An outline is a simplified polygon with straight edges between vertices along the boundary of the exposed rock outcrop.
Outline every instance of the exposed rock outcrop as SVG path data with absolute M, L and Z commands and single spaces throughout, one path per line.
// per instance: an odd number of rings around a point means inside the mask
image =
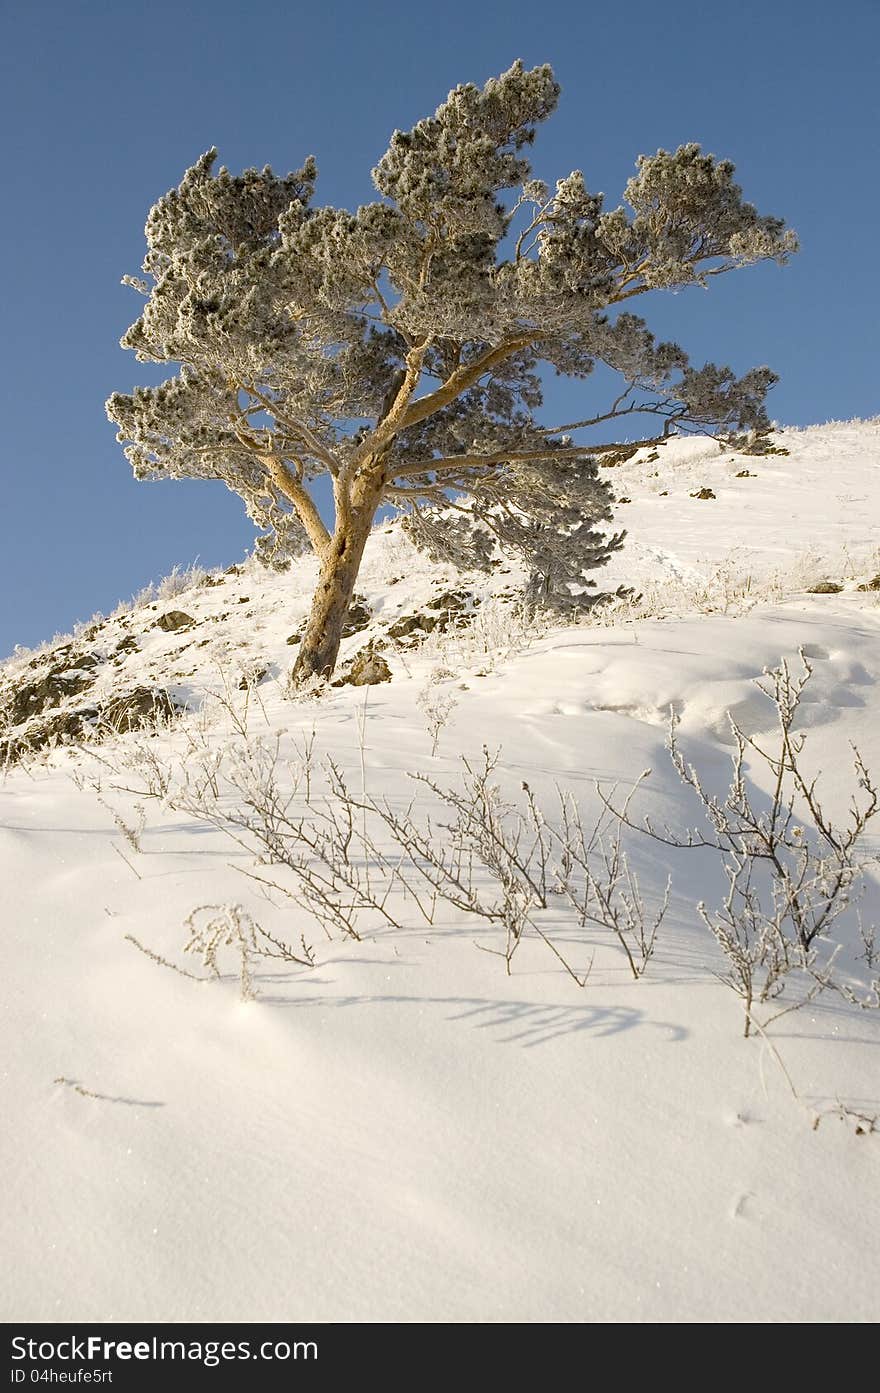
M 196 622 L 192 616 L 180 610 L 171 610 L 160 616 L 155 622 L 155 626 L 166 632 L 175 632 L 187 628 Z

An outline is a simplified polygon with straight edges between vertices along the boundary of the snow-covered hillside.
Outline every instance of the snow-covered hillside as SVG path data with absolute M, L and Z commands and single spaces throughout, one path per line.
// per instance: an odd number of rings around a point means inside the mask
M 488 580 L 427 564 L 392 524 L 377 529 L 367 555 L 341 670 L 368 647 L 388 664 L 392 680 L 291 701 L 283 689 L 314 572 L 270 576 L 249 562 L 175 592 L 174 584 L 37 652 L 18 652 L 0 668 L 7 773 L 0 787 L 5 1085 L 2 1313 L 7 1320 L 874 1320 L 880 1315 L 879 1012 L 832 989 L 744 1040 L 742 1003 L 721 980 L 726 961 L 695 907 L 724 902 L 723 870 L 711 852 L 678 851 L 633 831 L 625 843 L 649 924 L 672 876 L 670 902 L 644 975 L 635 980 L 620 940 L 551 894 L 506 966 L 504 926 L 438 898 L 422 876 L 419 902 L 387 870 L 394 846 L 377 808 L 402 826 L 408 814 L 441 846 L 452 813 L 436 789 L 460 790 L 489 747 L 501 796 L 527 809 L 525 785 L 553 823 L 563 791 L 589 831 L 603 810 L 596 784 L 618 803 L 648 768 L 631 810 L 677 832 L 701 823 L 698 802 L 677 776 L 665 744 L 672 709 L 681 746 L 711 790 L 726 788 L 735 744 L 729 721 L 773 751 L 775 708 L 755 682 L 781 661 L 813 668 L 796 715 L 806 769 L 839 827 L 854 789 L 851 744 L 880 777 L 880 421 L 833 424 L 775 436 L 785 454 L 737 455 L 696 439 L 641 453 L 611 471 L 629 541 L 598 583 L 636 591 L 571 628 L 524 624 L 510 608 L 518 571 L 500 565 Z M 300 816 L 309 835 L 352 813 L 350 882 L 335 903 L 372 902 L 343 921 L 307 908 L 293 868 L 271 864 L 246 798 L 276 788 L 275 832 Z M 182 952 L 192 928 L 256 924 L 314 965 L 247 951 L 245 1000 L 236 945 L 217 946 L 221 980 L 196 983 L 171 968 L 208 972 L 197 952 Z M 872 974 L 852 915 L 840 922 L 839 983 L 867 1003 Z M 773 771 L 751 751 L 747 766 L 753 799 L 772 793 Z M 880 920 L 880 876 L 868 866 L 862 921 Z M 794 980 L 756 1018 L 763 1023 L 797 991 Z M 877 856 L 877 818 L 861 852 Z M 351 804 L 332 794 L 334 777 L 351 789 Z M 362 855 L 366 835 L 388 863 Z M 100 722 L 121 732 L 96 741 Z

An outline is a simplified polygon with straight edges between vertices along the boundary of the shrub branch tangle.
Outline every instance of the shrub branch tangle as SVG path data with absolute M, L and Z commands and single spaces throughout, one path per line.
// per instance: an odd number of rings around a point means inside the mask
M 502 931 L 502 946 L 478 945 L 505 958 L 508 973 L 524 937 L 530 933 L 546 945 L 580 987 L 590 972 L 576 972 L 559 942 L 574 942 L 579 951 L 589 944 L 582 930 L 599 928 L 609 932 L 623 949 L 634 978 L 642 975 L 650 959 L 667 902 L 648 924 L 637 883 L 621 845 L 621 823 L 609 830 L 603 818 L 588 836 L 572 799 L 559 791 L 560 817 L 548 820 L 529 786 L 522 783 L 518 802 L 504 800 L 496 776 L 498 756 L 484 748 L 480 761 L 462 760 L 462 777 L 450 786 L 421 774 L 411 778 L 428 795 L 404 807 L 351 789 L 337 763 L 328 756 L 316 768 L 311 742 L 305 742 L 295 763 L 281 761 L 277 741 L 242 733 L 223 747 L 197 737 L 190 739 L 181 782 L 143 765 L 135 748 L 126 755 L 121 770 L 145 778 L 143 789 L 114 785 L 161 801 L 208 822 L 257 859 L 256 869 L 240 868 L 269 900 L 280 894 L 291 899 L 323 928 L 326 937 L 358 939 L 380 924 L 400 931 L 410 920 L 408 905 L 431 927 L 443 905 L 483 927 Z M 284 945 L 290 961 L 300 960 Z M 271 937 L 260 928 L 260 942 Z M 435 811 L 420 806 L 430 800 Z
M 684 429 L 724 432 L 767 426 L 763 397 L 776 378 L 764 367 L 739 377 L 714 363 L 695 369 L 677 343 L 658 343 L 628 303 L 653 290 L 709 285 L 710 278 L 764 259 L 782 262 L 797 248 L 794 234 L 744 201 L 730 165 L 690 145 L 640 158 L 623 206 L 607 211 L 577 170 L 550 187 L 534 177 L 525 151 L 556 105 L 560 89 L 549 66 L 525 70 L 520 62 L 482 87 L 458 86 L 432 116 L 395 135 L 372 174 L 379 200 L 352 211 L 313 205 L 317 172 L 313 159 L 283 178 L 266 169 L 215 173 L 216 151 L 206 153 L 149 213 L 144 278 L 126 277 L 147 303 L 121 342 L 141 361 L 180 365 L 169 381 L 110 397 L 107 410 L 138 478 L 218 478 L 240 495 L 262 534 L 257 545 L 265 560 L 282 566 L 308 548 L 319 558 L 319 581 L 293 674 L 297 685 L 331 674 L 367 537 L 379 506 L 398 508 L 417 543 L 462 565 L 486 567 L 497 544 L 518 549 L 529 560 L 531 601 L 563 608 L 589 603 L 590 570 L 604 563 L 622 539 L 599 530 L 611 520 L 609 487 L 598 476 L 597 457 L 618 443 L 581 445 L 579 432 L 606 425 L 653 439 Z M 574 422 L 543 423 L 541 369 L 585 380 L 599 363 L 621 375 L 615 400 Z M 313 484 L 323 475 L 332 484 L 333 516 L 329 527 L 318 509 Z
M 218 742 L 202 723 L 188 733 L 185 762 L 177 769 L 143 758 L 143 741 L 135 738 L 95 759 L 121 781 L 106 785 L 190 813 L 232 838 L 257 864 L 239 867 L 269 900 L 288 897 L 308 916 L 297 928 L 302 954 L 260 929 L 227 940 L 252 958 L 280 954 L 289 962 L 312 962 L 301 928 L 319 922 L 327 938 L 359 939 L 383 926 L 399 932 L 412 926 L 413 913 L 435 929 L 452 908 L 460 922 L 490 931 L 478 946 L 504 958 L 508 973 L 525 938 L 532 935 L 548 947 L 579 986 L 585 985 L 597 947 L 614 943 L 637 980 L 653 960 L 670 901 L 670 883 L 646 905 L 623 837 L 632 831 L 679 853 L 702 852 L 719 863 L 726 889 L 696 910 L 726 958 L 723 978 L 744 1002 L 746 1036 L 831 988 L 862 1009 L 880 1007 L 875 926 L 861 922 L 858 902 L 866 871 L 865 834 L 880 810 L 880 793 L 857 750 L 853 754 L 855 788 L 842 826 L 829 815 L 804 761 L 805 736 L 796 729 L 799 706 L 813 669 L 804 656 L 798 675 L 784 661 L 759 683 L 777 717 L 776 739 L 748 736 L 732 722 L 735 742 L 730 786 L 722 796 L 711 793 L 680 747 L 673 721 L 669 751 L 680 777 L 696 796 L 706 818 L 703 830 L 682 831 L 637 818 L 634 809 L 647 773 L 619 800 L 616 790 L 597 789 L 605 810 L 594 826 L 586 825 L 573 793 L 558 788 L 556 809 L 549 813 L 525 782 L 513 799 L 502 794 L 498 753 L 460 761 L 460 775 L 451 782 L 415 773 L 413 798 L 377 797 L 368 791 L 363 757 L 359 791 L 353 790 L 336 761 L 315 756 L 314 733 L 294 744 L 292 760 L 281 759 L 279 741 L 249 731 L 247 710 L 234 714 L 232 739 Z M 868 971 L 842 971 L 838 955 L 853 942 Z M 766 795 L 748 779 L 752 759 L 770 775 Z
M 841 944 L 832 931 L 840 918 L 854 913 L 866 870 L 861 854 L 866 828 L 880 810 L 880 794 L 857 749 L 853 748 L 854 787 L 845 824 L 837 826 L 823 807 L 816 778 L 805 773 L 803 754 L 806 737 L 795 730 L 799 705 L 813 669 L 802 651 L 800 673 L 794 674 L 785 660 L 757 684 L 773 704 L 777 723 L 777 742 L 771 749 L 730 722 L 735 742 L 731 784 L 722 798 L 707 791 L 697 769 L 687 761 L 678 743 L 676 717 L 671 724 L 670 753 L 681 780 L 696 793 L 709 830 L 683 834 L 632 820 L 628 803 L 619 808 L 606 796 L 606 807 L 619 822 L 646 832 L 653 839 L 675 849 L 708 849 L 720 855 L 728 890 L 719 908 L 697 905 L 700 916 L 727 958 L 725 980 L 744 1002 L 746 1037 L 754 1024 L 761 1028 L 832 986 L 859 1006 L 880 1006 L 880 982 L 875 979 L 867 989 L 856 990 L 832 969 Z M 764 798 L 747 779 L 747 765 L 752 758 L 770 774 L 770 794 Z M 877 966 L 874 930 L 857 921 L 868 969 Z M 782 996 L 788 986 L 787 1003 L 759 1022 L 753 1010 Z

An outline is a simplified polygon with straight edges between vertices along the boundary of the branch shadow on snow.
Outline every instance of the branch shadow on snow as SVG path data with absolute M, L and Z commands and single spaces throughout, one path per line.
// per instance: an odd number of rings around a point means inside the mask
M 305 1009 L 319 1007 L 325 1009 L 378 1006 L 393 1004 L 444 1008 L 447 1020 L 468 1022 L 477 1029 L 501 1032 L 497 1037 L 499 1043 L 521 1044 L 524 1048 L 531 1048 L 561 1037 L 585 1032 L 601 1038 L 644 1027 L 664 1032 L 668 1042 L 679 1042 L 688 1037 L 688 1030 L 677 1024 L 651 1020 L 642 1009 L 633 1007 L 535 1003 L 527 1001 L 510 1001 L 473 997 L 433 997 L 386 994 L 376 995 L 361 994 L 336 997 L 321 996 L 306 1000 L 260 995 L 261 1004 Z

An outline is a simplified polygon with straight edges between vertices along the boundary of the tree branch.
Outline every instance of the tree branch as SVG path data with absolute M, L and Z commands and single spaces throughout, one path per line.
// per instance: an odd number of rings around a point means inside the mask
M 400 423 L 399 428 L 407 428 L 426 419 L 454 400 L 494 366 L 512 356 L 521 349 L 530 345 L 539 336 L 536 331 L 530 333 L 488 350 L 475 360 L 456 369 L 443 385 L 431 394 L 411 402 Z
M 258 456 L 273 483 L 293 506 L 305 530 L 313 549 L 318 557 L 322 557 L 331 540 L 328 529 L 321 518 L 313 499 L 279 455 L 271 452 L 260 452 Z
M 335 476 L 340 470 L 340 462 L 336 456 L 305 423 L 279 408 L 278 404 L 252 385 L 238 384 L 240 389 L 253 396 L 261 403 L 263 408 L 303 442 L 311 454 L 325 464 L 331 475 Z
M 519 262 L 523 254 L 522 250 L 523 244 L 530 233 L 544 221 L 545 215 L 555 200 L 551 197 L 542 205 L 538 206 L 538 210 L 532 220 L 519 235 L 516 244 L 514 254 L 514 262 Z
M 414 346 L 406 356 L 406 366 L 403 379 L 384 418 L 380 420 L 357 449 L 346 467 L 343 478 L 348 479 L 354 477 L 365 460 L 379 455 L 394 438 L 406 417 L 408 404 L 421 374 L 423 360 L 433 340 L 430 336 L 421 343 Z
M 546 429 L 547 434 L 554 435 L 583 428 L 591 427 L 611 419 L 615 419 L 632 414 L 654 414 L 666 417 L 680 414 L 668 403 L 634 403 L 627 407 L 619 410 L 614 407 L 605 413 L 573 423 L 569 423 Z
M 459 455 L 431 460 L 426 460 L 405 466 L 392 472 L 389 477 L 395 479 L 445 471 L 465 471 L 515 462 L 587 455 L 591 452 L 591 446 L 580 446 L 548 448 L 526 451 L 500 451 L 485 455 L 464 453 Z
M 399 487 L 394 484 L 385 484 L 382 497 L 397 500 L 410 501 L 420 499 L 430 501 L 439 505 L 445 505 L 450 502 L 443 488 L 456 487 L 455 480 L 442 486 L 427 483 L 422 487 Z
M 658 289 L 666 288 L 661 286 L 650 286 L 643 283 L 627 289 L 622 288 L 620 293 L 611 296 L 605 301 L 605 305 L 615 305 L 634 297 Z M 740 267 L 744 263 L 731 260 L 720 265 L 702 270 L 697 274 L 702 277 L 715 276 Z M 650 264 L 646 261 L 621 283 L 622 287 L 633 279 L 644 275 Z M 702 261 L 709 260 L 719 254 L 708 250 L 705 254 L 689 258 L 686 264 L 695 265 Z M 699 280 L 685 284 L 679 288 L 688 288 L 688 284 L 701 284 Z
M 654 437 L 641 439 L 637 441 L 618 441 L 599 444 L 592 444 L 586 448 L 591 455 L 597 455 L 610 452 L 625 450 L 635 450 L 640 448 L 662 444 L 669 437 L 665 432 L 663 435 Z

